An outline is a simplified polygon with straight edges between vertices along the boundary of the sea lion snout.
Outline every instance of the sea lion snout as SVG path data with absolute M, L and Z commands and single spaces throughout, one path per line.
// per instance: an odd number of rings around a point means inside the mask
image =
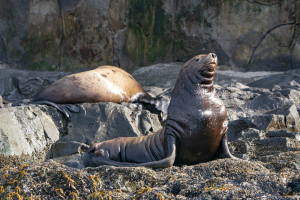
M 203 59 L 202 63 L 203 64 L 199 63 L 198 68 L 198 73 L 203 77 L 202 79 L 206 81 L 204 82 L 210 83 L 213 79 L 218 63 L 218 59 L 216 54 L 214 53 L 210 53 L 208 54 L 203 56 L 202 59 Z M 197 58 L 196 61 L 197 63 Z M 199 59 L 200 61 L 200 58 Z
M 209 53 L 208 56 L 208 58 L 209 56 L 213 63 L 214 62 L 217 66 L 218 64 L 218 59 L 216 54 L 214 53 Z
M 209 54 L 212 58 L 216 58 L 217 57 L 215 53 L 209 53 Z

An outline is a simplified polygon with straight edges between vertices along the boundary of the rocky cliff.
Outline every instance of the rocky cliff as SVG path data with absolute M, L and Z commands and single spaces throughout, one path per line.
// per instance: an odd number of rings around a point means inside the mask
M 194 55 L 202 53 L 215 52 L 219 56 L 221 64 L 226 64 L 244 70 L 286 70 L 300 67 L 299 16 L 299 5 L 296 0 L 249 0 L 245 1 L 231 0 L 195 1 L 195 0 L 176 1 L 164 0 L 145 1 L 137 0 L 73 0 L 69 1 L 63 0 L 56 1 L 52 0 L 0 0 L 0 61 L 23 69 L 46 70 L 72 70 L 80 68 L 89 68 L 103 64 L 112 64 L 131 71 L 136 67 L 159 62 L 180 61 L 185 61 Z

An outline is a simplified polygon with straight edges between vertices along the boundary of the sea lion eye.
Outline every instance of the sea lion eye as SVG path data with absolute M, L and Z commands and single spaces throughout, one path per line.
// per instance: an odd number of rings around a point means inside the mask
M 195 61 L 198 62 L 199 62 L 200 59 L 198 58 L 197 57 Z

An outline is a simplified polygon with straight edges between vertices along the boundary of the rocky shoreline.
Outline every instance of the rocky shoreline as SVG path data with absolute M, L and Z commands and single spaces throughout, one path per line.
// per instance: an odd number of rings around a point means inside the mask
M 283 73 L 273 73 L 255 75 L 248 73 L 224 71 L 218 71 L 215 86 L 228 111 L 229 127 L 229 146 L 233 154 L 243 160 L 234 160 L 226 159 L 213 161 L 192 166 L 177 166 L 166 169 L 159 169 L 155 170 L 141 167 L 135 168 L 125 168 L 106 166 L 95 168 L 77 169 L 60 164 L 67 161 L 80 161 L 80 153 L 84 152 L 91 143 L 122 136 L 137 136 L 159 130 L 166 116 L 149 106 L 135 103 L 131 104 L 125 103 L 120 104 L 108 103 L 80 104 L 80 113 L 75 113 L 69 120 L 52 107 L 24 103 L 21 99 L 29 99 L 41 89 L 63 75 L 63 73 L 36 73 L 7 70 L 0 77 L 0 81 L 6 84 L 0 88 L 2 96 L 6 101 L 0 110 L 0 199 L 9 197 L 13 198 L 22 197 L 48 199 L 96 198 L 129 199 L 228 199 L 235 198 L 284 199 L 300 199 L 300 84 L 300 71 L 296 70 Z M 136 79 L 144 85 L 153 94 L 160 94 L 167 98 L 180 64 L 170 64 L 156 68 L 155 75 L 147 72 L 147 68 L 133 73 Z M 19 101 L 20 106 L 11 106 L 9 101 Z M 153 81 L 148 83 L 140 81 L 139 77 Z M 159 70 L 169 74 L 168 80 Z M 168 66 L 173 74 L 165 72 Z

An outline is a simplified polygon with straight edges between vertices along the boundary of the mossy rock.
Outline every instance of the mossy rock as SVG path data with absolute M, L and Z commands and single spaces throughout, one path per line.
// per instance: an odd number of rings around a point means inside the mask
M 159 61 L 164 57 L 168 56 L 168 49 L 171 49 L 172 41 L 170 37 L 170 31 L 172 30 L 171 23 L 171 16 L 166 13 L 163 8 L 163 4 L 161 0 L 149 1 L 131 0 L 129 5 L 128 24 L 127 53 L 128 52 L 132 60 L 133 60 L 139 64 L 145 65 Z

